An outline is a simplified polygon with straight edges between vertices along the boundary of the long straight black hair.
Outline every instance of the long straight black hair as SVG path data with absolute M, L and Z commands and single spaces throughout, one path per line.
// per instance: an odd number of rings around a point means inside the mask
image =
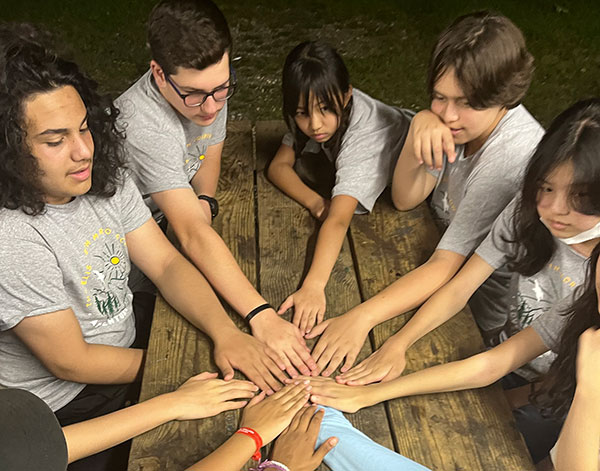
M 338 118 L 339 125 L 337 130 L 329 141 L 325 144 L 335 159 L 339 152 L 343 136 L 348 126 L 352 107 L 352 99 L 344 106 L 345 95 L 350 89 L 349 73 L 343 61 L 335 49 L 328 44 L 318 41 L 307 41 L 296 46 L 288 55 L 285 61 L 282 77 L 283 107 L 283 117 L 288 127 L 294 136 L 296 152 L 301 152 L 309 138 L 295 125 L 294 117 L 301 101 L 301 105 L 308 113 L 311 108 L 314 99 L 334 112 Z
M 571 163 L 573 167 L 573 181 L 570 186 L 570 207 L 574 210 L 587 215 L 600 215 L 600 99 L 594 98 L 578 102 L 557 116 L 552 123 L 538 145 L 527 167 L 520 199 L 513 222 L 515 239 L 507 242 L 519 244 L 522 248 L 509 266 L 511 270 L 526 276 L 530 276 L 540 271 L 550 259 L 555 249 L 555 240 L 550 232 L 539 219 L 537 208 L 539 190 L 544 181 L 555 169 L 564 164 Z

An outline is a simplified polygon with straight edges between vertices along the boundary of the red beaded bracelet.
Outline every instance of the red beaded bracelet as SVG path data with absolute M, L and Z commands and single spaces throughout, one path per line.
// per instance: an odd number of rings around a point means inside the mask
M 256 461 L 260 461 L 261 457 L 261 449 L 263 445 L 262 439 L 258 433 L 254 430 L 250 428 L 246 427 L 242 427 L 235 432 L 251 437 L 254 441 L 256 445 L 256 452 L 252 455 L 252 459 Z

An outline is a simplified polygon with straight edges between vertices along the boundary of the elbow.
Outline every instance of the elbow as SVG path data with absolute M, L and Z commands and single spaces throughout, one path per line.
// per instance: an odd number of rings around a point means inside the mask
M 470 367 L 472 383 L 470 386 L 473 388 L 479 388 L 488 386 L 492 384 L 503 376 L 504 372 L 498 367 L 499 363 L 489 351 L 474 355 L 471 359 L 473 364 Z
M 395 208 L 400 211 L 408 211 L 414 209 L 418 204 L 414 204 L 413 202 L 409 201 L 402 197 L 403 195 L 399 194 L 400 192 L 396 190 L 394 186 L 392 188 L 392 201 Z

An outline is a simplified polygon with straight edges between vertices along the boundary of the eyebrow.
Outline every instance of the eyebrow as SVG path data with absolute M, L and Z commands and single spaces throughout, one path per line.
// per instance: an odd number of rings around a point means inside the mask
M 37 135 L 38 136 L 52 135 L 65 134 L 68 132 L 68 128 L 59 128 L 55 129 L 47 129 Z M 79 127 L 81 127 L 88 119 L 88 115 L 87 112 Z
M 192 88 L 182 85 L 179 86 L 182 92 L 185 92 L 190 94 L 195 93 L 203 93 L 205 94 L 210 93 L 221 88 L 225 87 L 227 83 L 231 80 L 231 75 L 228 79 L 221 84 L 214 88 L 210 91 L 201 90 L 201 89 Z

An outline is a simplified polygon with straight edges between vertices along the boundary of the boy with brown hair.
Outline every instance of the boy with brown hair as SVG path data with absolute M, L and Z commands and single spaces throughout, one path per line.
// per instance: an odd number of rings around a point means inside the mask
M 392 379 L 400 375 L 404 368 L 404 352 L 427 330 L 411 322 L 362 363 L 349 371 L 370 329 L 384 321 L 419 306 L 451 279 L 488 233 L 493 222 L 518 190 L 524 169 L 543 132 L 542 128 L 521 103 L 530 83 L 533 71 L 533 59 L 527 51 L 522 33 L 509 19 L 499 14 L 479 12 L 458 18 L 440 36 L 432 52 L 427 83 L 431 99 L 431 108 L 420 112 L 414 117 L 394 174 L 392 193 L 394 205 L 401 210 L 412 209 L 430 197 L 433 214 L 445 231 L 435 251 L 428 261 L 399 279 L 377 295 L 338 318 L 329 320 L 311 330 L 310 337 L 323 334 L 313 352 L 320 370 L 329 365 L 322 374 L 329 375 L 346 358 L 339 381 L 359 384 Z M 480 328 L 489 342 L 493 342 L 507 319 L 506 297 L 510 275 L 506 270 L 497 270 L 487 283 L 471 299 L 470 304 Z

